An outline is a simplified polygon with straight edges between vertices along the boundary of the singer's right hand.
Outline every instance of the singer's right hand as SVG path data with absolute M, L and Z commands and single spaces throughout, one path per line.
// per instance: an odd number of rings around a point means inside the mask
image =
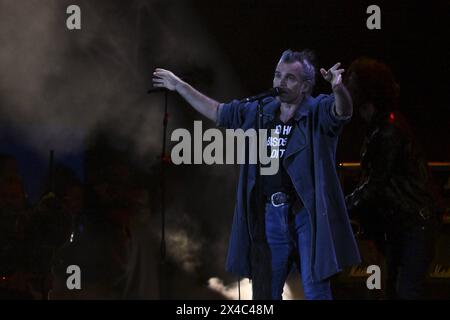
M 159 68 L 156 68 L 154 72 L 153 73 L 153 79 L 152 79 L 154 88 L 155 87 L 162 87 L 172 91 L 176 90 L 177 88 L 183 81 L 173 73 L 171 71 Z

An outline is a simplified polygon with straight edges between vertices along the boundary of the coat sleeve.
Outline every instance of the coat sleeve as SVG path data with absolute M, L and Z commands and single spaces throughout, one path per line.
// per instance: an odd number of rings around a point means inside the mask
M 335 98 L 333 94 L 329 95 L 321 95 L 317 98 L 319 99 L 318 105 L 320 117 L 320 123 L 322 128 L 326 134 L 333 136 L 339 136 L 342 131 L 343 126 L 351 120 L 351 116 L 337 116 L 335 109 Z
M 247 112 L 249 108 L 249 104 L 247 103 L 244 104 L 237 100 L 233 100 L 232 102 L 219 104 L 216 125 L 223 128 L 230 129 L 236 129 L 241 128 L 246 118 Z

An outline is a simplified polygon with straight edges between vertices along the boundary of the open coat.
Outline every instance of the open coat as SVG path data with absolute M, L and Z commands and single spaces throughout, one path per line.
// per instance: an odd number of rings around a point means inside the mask
M 311 269 L 314 281 L 323 280 L 341 271 L 343 267 L 360 263 L 360 256 L 350 223 L 336 169 L 335 157 L 338 138 L 344 124 L 351 119 L 341 118 L 334 113 L 334 95 L 320 95 L 316 97 L 307 97 L 300 105 L 294 117 L 296 125 L 288 143 L 282 164 L 288 172 L 297 193 L 311 217 L 312 229 L 312 250 Z M 260 264 L 252 263 L 251 252 L 256 241 L 255 237 L 256 223 L 254 208 L 255 177 L 257 166 L 250 164 L 241 165 L 236 204 L 226 264 L 227 271 L 245 277 L 252 278 Z M 219 105 L 217 123 L 220 127 L 245 130 L 254 128 L 258 102 L 244 103 L 235 100 L 230 103 Z M 266 98 L 263 102 L 263 129 L 275 117 L 281 103 L 273 98 Z

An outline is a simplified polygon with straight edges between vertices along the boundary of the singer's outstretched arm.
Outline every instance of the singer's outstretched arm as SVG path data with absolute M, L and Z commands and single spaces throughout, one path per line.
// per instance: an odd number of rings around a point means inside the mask
M 215 122 L 217 121 L 217 115 L 219 103 L 198 91 L 193 87 L 178 77 L 170 71 L 160 68 L 156 68 L 153 74 L 153 87 L 163 87 L 169 89 L 167 90 L 176 91 L 196 110 L 203 115 L 208 118 Z
M 338 69 L 341 63 L 337 63 L 327 71 L 321 67 L 320 71 L 322 75 L 326 81 L 330 82 L 335 98 L 335 111 L 338 116 L 343 117 L 348 117 L 352 115 L 353 109 L 353 103 L 350 94 L 344 85 L 342 81 L 342 77 L 341 75 L 344 71 L 344 69 Z

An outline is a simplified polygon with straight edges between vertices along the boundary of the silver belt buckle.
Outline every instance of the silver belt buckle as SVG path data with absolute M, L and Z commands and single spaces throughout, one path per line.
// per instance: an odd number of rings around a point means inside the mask
M 279 207 L 285 204 L 284 202 L 279 204 L 275 204 L 274 201 L 274 197 L 282 192 L 278 192 L 271 195 L 271 204 L 275 207 Z

